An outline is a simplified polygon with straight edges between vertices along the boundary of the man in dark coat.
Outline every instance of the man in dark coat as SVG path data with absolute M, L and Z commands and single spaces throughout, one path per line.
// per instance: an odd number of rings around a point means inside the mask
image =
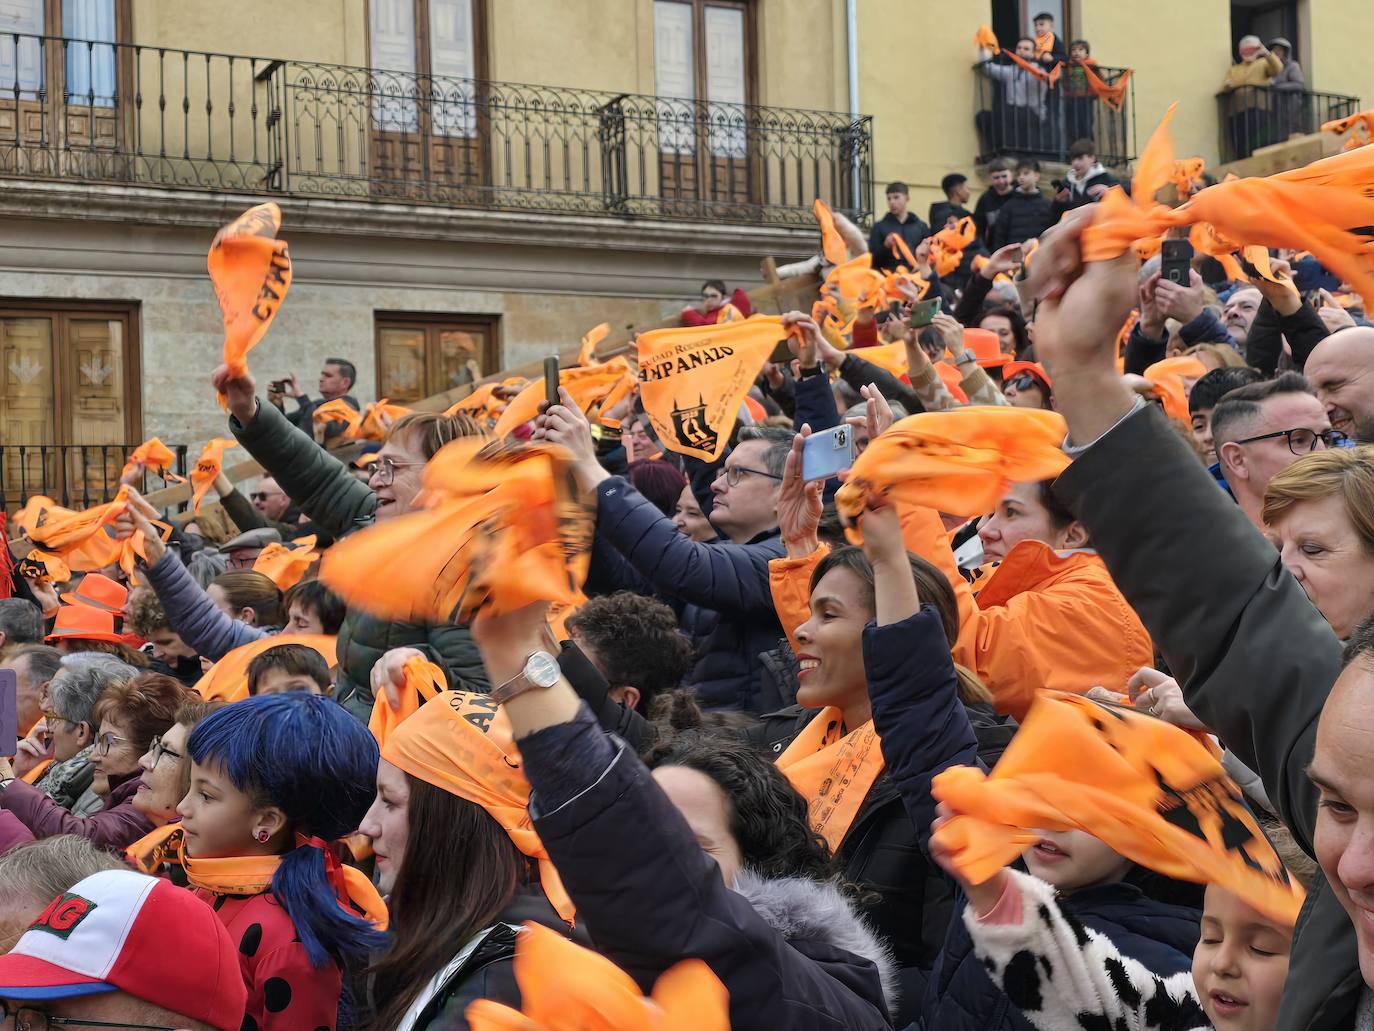
M 1036 160 L 1028 158 L 1019 161 L 1017 168 L 1017 189 L 1008 197 L 1000 210 L 996 221 L 989 233 L 988 246 L 991 251 L 1010 244 L 1021 243 L 1036 238 L 1054 223 L 1050 201 L 1042 194 L 1039 186 L 1040 166 Z
M 319 399 L 313 399 L 300 388 L 296 377 L 293 373 L 287 380 L 272 384 L 268 392 L 268 400 L 285 414 L 290 423 L 313 436 L 313 416 L 316 409 L 328 401 L 341 399 L 355 410 L 360 410 L 360 405 L 350 392 L 356 382 L 356 369 L 352 362 L 339 358 L 326 358 L 318 378 Z M 336 435 L 344 429 L 342 423 L 332 422 L 325 430 L 326 439 Z M 284 413 L 283 397 L 290 397 L 296 400 L 298 407 L 293 413 Z
M 900 238 L 914 254 L 917 247 L 930 233 L 929 227 L 914 213 L 908 210 L 909 189 L 906 183 L 898 181 L 887 184 L 886 194 L 889 210 L 887 215 L 875 223 L 870 235 L 869 247 L 872 257 L 872 267 L 879 270 L 895 271 L 899 265 L 909 264 L 899 253 L 893 253 L 896 246 L 894 238 Z

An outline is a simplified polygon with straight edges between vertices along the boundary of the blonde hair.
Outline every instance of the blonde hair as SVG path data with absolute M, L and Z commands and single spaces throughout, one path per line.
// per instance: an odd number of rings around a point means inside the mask
M 1346 513 L 1367 552 L 1374 556 L 1374 445 L 1352 448 L 1330 448 L 1304 456 L 1272 478 L 1265 492 L 1262 514 L 1264 523 L 1271 525 L 1283 517 L 1295 503 L 1322 500 L 1339 494 L 1343 500 Z
M 386 438 L 388 442 L 402 438 L 414 446 L 427 460 L 433 457 L 443 446 L 460 437 L 473 437 L 486 438 L 486 434 L 472 416 L 465 412 L 448 415 L 430 412 L 411 412 L 397 419 L 391 426 Z
M 1216 361 L 1215 368 L 1245 367 L 1246 361 L 1237 350 L 1229 345 L 1212 343 L 1201 343 L 1187 349 L 1183 353 L 1189 356 L 1193 356 L 1205 361 L 1205 357 L 1210 357 Z

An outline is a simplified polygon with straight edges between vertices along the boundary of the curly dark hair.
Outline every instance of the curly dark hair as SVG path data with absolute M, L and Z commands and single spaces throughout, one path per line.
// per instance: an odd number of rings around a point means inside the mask
M 678 765 L 704 774 L 720 787 L 728 802 L 730 832 L 737 843 L 745 868 L 764 878 L 801 877 L 820 881 L 833 880 L 838 871 L 826 843 L 809 825 L 807 804 L 770 759 L 743 741 L 723 739 L 702 731 L 688 731 L 673 735 L 651 750 L 645 761 L 652 768 Z
M 613 689 L 632 686 L 640 692 L 639 712 L 648 713 L 657 695 L 677 687 L 692 667 L 694 655 L 691 641 L 679 628 L 677 617 L 671 608 L 658 600 L 626 591 L 620 591 L 609 595 L 594 597 L 567 619 L 567 628 Z

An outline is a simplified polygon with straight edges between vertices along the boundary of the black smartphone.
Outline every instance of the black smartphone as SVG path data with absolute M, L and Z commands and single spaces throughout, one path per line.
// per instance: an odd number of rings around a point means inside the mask
M 547 403 L 551 406 L 561 403 L 559 392 L 559 360 L 557 355 L 549 355 L 544 361 L 544 377 Z
M 1187 239 L 1169 239 L 1163 241 L 1161 247 L 1161 279 L 1186 287 L 1190 285 L 1190 277 L 1191 263 L 1194 252 L 1192 245 Z
M 776 344 L 774 350 L 770 355 L 768 360 L 771 364 L 778 365 L 785 364 L 793 360 L 796 356 L 791 350 L 788 339 L 785 338 Z

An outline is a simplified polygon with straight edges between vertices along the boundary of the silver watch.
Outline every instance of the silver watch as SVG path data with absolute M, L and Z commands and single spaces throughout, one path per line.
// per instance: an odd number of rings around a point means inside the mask
M 491 691 L 490 696 L 496 703 L 504 703 L 532 689 L 548 689 L 557 684 L 561 676 L 561 671 L 555 656 L 543 651 L 536 651 L 529 656 L 522 671 L 514 677 Z

